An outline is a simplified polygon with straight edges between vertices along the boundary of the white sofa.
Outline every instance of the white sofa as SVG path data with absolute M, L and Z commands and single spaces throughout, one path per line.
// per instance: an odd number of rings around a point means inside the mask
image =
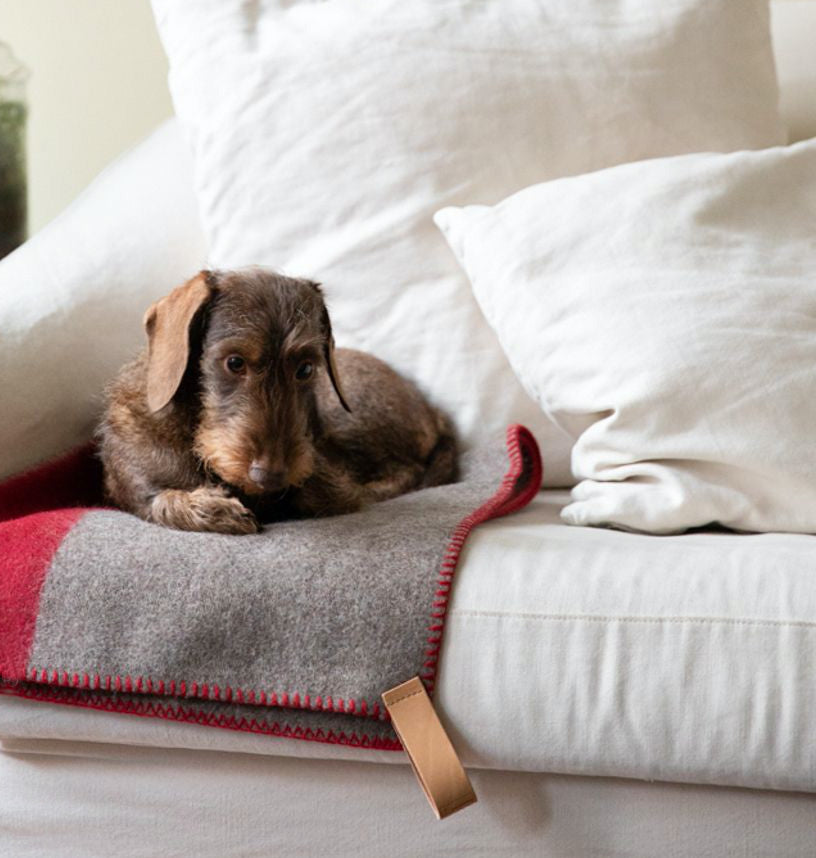
M 480 803 L 436 825 L 402 755 L 233 732 L 0 697 L 0 854 L 12 856 L 173 855 L 577 855 L 812 855 L 816 834 L 816 682 L 813 663 L 816 603 L 811 536 L 708 533 L 658 537 L 564 526 L 557 517 L 568 495 L 549 489 L 520 514 L 479 528 L 465 548 L 448 620 L 435 703 L 473 777 Z M 85 437 L 90 403 L 110 370 L 134 348 L 145 290 L 160 296 L 203 263 L 206 250 L 196 218 L 189 163 L 173 121 L 110 167 L 66 213 L 0 265 L 0 286 L 24 282 L 26 289 L 0 290 L 0 323 L 10 326 L 48 303 L 42 325 L 73 358 L 38 374 L 29 416 L 4 432 L 25 459 Z M 783 106 L 793 140 L 816 135 L 816 0 L 798 0 L 774 5 L 774 30 Z M 86 329 L 61 327 L 59 308 L 76 284 L 98 283 L 85 310 Z M 110 289 L 135 296 L 117 325 L 105 317 L 104 300 Z M 91 331 L 96 349 L 78 348 Z M 67 384 L 73 392 L 72 404 L 58 394 Z

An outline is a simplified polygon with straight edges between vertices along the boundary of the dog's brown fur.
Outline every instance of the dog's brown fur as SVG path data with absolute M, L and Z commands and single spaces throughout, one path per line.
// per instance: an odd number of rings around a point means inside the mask
M 115 504 L 148 520 L 177 529 L 241 534 L 257 532 L 260 523 L 290 516 L 318 516 L 352 512 L 369 503 L 456 478 L 456 444 L 450 420 L 426 401 L 416 388 L 381 361 L 362 352 L 334 348 L 330 322 L 318 285 L 254 268 L 230 272 L 202 272 L 149 309 L 144 318 L 150 345 L 137 359 L 125 366 L 108 390 L 106 412 L 98 433 L 108 496 Z

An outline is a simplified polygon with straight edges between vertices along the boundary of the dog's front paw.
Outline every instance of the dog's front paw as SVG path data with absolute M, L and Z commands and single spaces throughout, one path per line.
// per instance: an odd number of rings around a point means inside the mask
M 150 520 L 161 525 L 181 530 L 241 535 L 258 533 L 260 527 L 254 514 L 238 500 L 217 487 L 201 487 L 192 491 L 172 490 L 165 490 L 156 495 L 151 504 Z

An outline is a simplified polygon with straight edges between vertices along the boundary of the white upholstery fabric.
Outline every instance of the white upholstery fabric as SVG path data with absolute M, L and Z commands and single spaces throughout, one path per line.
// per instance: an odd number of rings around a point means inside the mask
M 436 218 L 468 275 L 483 311 L 499 337 L 516 374 L 544 411 L 576 436 L 571 468 L 580 481 L 563 516 L 572 525 L 611 525 L 661 534 L 716 522 L 738 530 L 816 533 L 816 458 L 813 454 L 816 350 L 816 139 L 758 152 L 699 154 L 641 162 L 532 186 L 491 207 L 445 208 Z
M 469 540 L 455 581 L 435 701 L 466 764 L 481 767 L 816 791 L 816 676 L 811 655 L 816 645 L 816 589 L 813 576 L 814 537 L 776 534 L 749 536 L 714 532 L 662 537 L 565 526 L 558 518 L 567 493 L 544 492 L 524 512 L 478 527 Z M 398 762 L 401 755 L 246 734 L 125 715 L 116 715 L 0 697 L 0 737 L 70 739 Z
M 698 535 L 661 538 L 566 527 L 557 518 L 567 495 L 544 494 L 527 513 L 475 532 L 457 583 L 442 667 L 439 705 L 470 764 L 615 771 L 622 756 L 631 776 L 725 780 L 813 787 L 811 638 L 815 611 L 810 537 Z M 156 831 L 170 855 L 202 855 L 252 854 L 247 844 L 260 842 L 264 857 L 277 837 L 290 836 L 288 854 L 299 854 L 310 831 L 326 851 L 359 855 L 362 843 L 409 830 L 429 837 L 428 811 L 407 770 L 293 760 L 252 760 L 248 755 L 348 756 L 397 763 L 401 757 L 127 716 L 38 704 L 0 696 L 0 737 L 54 737 L 115 743 L 107 755 L 119 761 L 88 768 L 79 760 L 0 756 L 0 841 L 16 858 L 108 855 L 113 838 L 121 855 L 152 855 L 145 832 Z M 54 225 L 0 265 L 0 307 L 22 306 L 8 289 L 33 289 L 27 308 L 33 347 L 12 363 L 29 385 L 4 382 L 0 428 L 0 472 L 6 473 L 88 436 L 99 386 L 138 340 L 138 318 L 145 304 L 199 265 L 207 250 L 196 220 L 189 162 L 174 121 L 104 174 Z M 507 832 L 529 834 L 531 855 L 608 854 L 652 856 L 670 844 L 681 855 L 809 855 L 812 851 L 812 797 L 610 781 L 586 804 L 580 796 L 597 781 L 527 775 L 491 781 L 476 773 L 482 804 L 457 818 L 481 837 L 471 814 L 484 811 L 492 854 L 523 855 Z M 35 334 L 49 303 L 85 285 L 98 289 L 117 285 L 130 307 L 127 327 L 99 321 L 117 348 L 97 352 L 90 370 L 51 327 L 51 340 Z M 816 58 L 806 50 L 816 1 L 774 3 L 775 39 L 786 119 L 792 129 L 812 129 L 816 99 Z M 26 364 L 57 367 L 59 384 L 48 388 L 48 418 L 38 424 L 30 409 L 36 389 Z M 160 750 L 137 761 L 115 742 L 166 747 L 220 748 L 243 752 L 226 761 L 223 755 L 182 756 Z M 503 701 L 518 707 L 522 731 L 490 726 Z M 440 829 L 437 854 L 457 854 L 453 818 Z M 604 686 L 602 705 L 580 688 Z M 61 752 L 78 757 L 89 751 L 65 742 Z M 369 787 L 354 784 L 354 770 L 365 771 Z M 36 740 L 26 749 L 39 753 L 55 751 Z M 492 635 L 506 635 L 508 650 L 502 654 Z M 483 674 L 474 669 L 487 650 L 488 665 Z
M 488 2 L 413 0 L 243 3 L 238 0 L 154 0 L 160 32 L 170 57 L 172 98 L 195 154 L 198 195 L 214 267 L 259 263 L 318 279 L 325 285 L 338 343 L 373 351 L 413 379 L 455 418 L 466 441 L 485 436 L 515 420 L 529 425 L 545 448 L 549 485 L 569 484 L 569 438 L 535 409 L 516 381 L 457 268 L 433 227 L 430 216 L 442 205 L 494 201 L 532 182 L 639 158 L 701 150 L 724 151 L 765 146 L 783 141 L 764 0 L 677 0 L 670 4 L 600 0 L 492 0 Z
M 812 669 L 816 633 L 815 538 L 804 535 L 703 533 L 664 537 L 564 526 L 558 516 L 567 494 L 544 493 L 527 511 L 477 530 L 466 548 L 447 627 L 437 701 L 452 723 L 456 744 L 473 765 L 816 791 L 816 673 Z
M 11 858 L 151 858 L 268 858 L 272 856 L 351 858 L 386 855 L 392 858 L 487 856 L 494 858 L 648 858 L 669 853 L 673 858 L 764 858 L 769 855 L 810 858 L 816 833 L 816 798 L 805 795 L 502 772 L 471 772 L 479 803 L 438 824 L 407 766 L 388 767 L 346 762 L 251 757 L 246 755 L 102 747 L 68 742 L 13 744 L 10 753 L 0 751 L 0 853 Z
M 168 121 L 145 141 L 112 164 L 62 215 L 0 263 L 0 478 L 23 469 L 89 438 L 98 412 L 102 387 L 144 341 L 140 321 L 147 306 L 202 266 L 206 253 L 193 194 L 190 162 L 174 124 Z

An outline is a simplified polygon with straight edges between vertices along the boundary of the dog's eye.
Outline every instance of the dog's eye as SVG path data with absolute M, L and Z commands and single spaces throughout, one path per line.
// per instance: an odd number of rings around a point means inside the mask
M 312 376 L 314 367 L 313 363 L 310 361 L 302 361 L 296 369 L 295 375 L 298 380 L 303 381 L 307 380 Z
M 246 362 L 240 355 L 230 355 L 225 361 L 227 369 L 234 374 L 239 374 L 243 373 L 246 367 Z

